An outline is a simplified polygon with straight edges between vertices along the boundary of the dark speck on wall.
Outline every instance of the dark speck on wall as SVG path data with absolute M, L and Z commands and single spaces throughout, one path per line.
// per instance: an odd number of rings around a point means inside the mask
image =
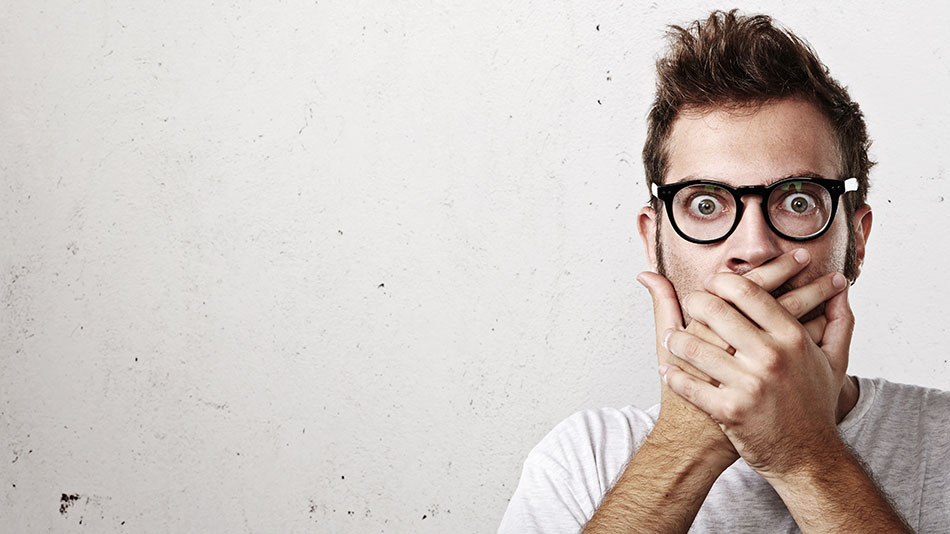
M 380 283 L 377 287 L 379 288 L 383 288 L 385 287 L 384 283 Z
M 427 516 L 425 513 L 422 517 L 423 521 L 424 520 L 428 517 Z
M 60 506 L 60 513 L 65 516 L 68 509 L 74 502 L 78 500 L 80 496 L 77 494 L 68 495 L 64 493 L 61 495 Z

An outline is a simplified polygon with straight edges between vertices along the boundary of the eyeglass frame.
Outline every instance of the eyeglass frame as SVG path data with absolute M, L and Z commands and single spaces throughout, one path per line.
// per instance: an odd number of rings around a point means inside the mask
M 835 217 L 840 196 L 846 193 L 858 190 L 859 182 L 855 177 L 840 180 L 811 177 L 789 177 L 765 186 L 743 186 L 736 188 L 723 183 L 709 180 L 693 180 L 664 185 L 652 184 L 651 189 L 653 196 L 664 202 L 671 225 L 678 235 L 687 241 L 697 244 L 711 244 L 725 240 L 735 231 L 741 221 L 745 206 L 742 197 L 748 195 L 755 195 L 761 198 L 760 206 L 767 225 L 777 235 L 787 240 L 801 242 L 816 239 L 829 230 Z M 709 185 L 721 188 L 731 193 L 737 206 L 735 218 L 731 228 L 721 237 L 705 240 L 693 238 L 685 234 L 679 227 L 673 214 L 673 205 L 671 201 L 680 190 L 693 185 Z M 772 191 L 791 182 L 809 182 L 823 187 L 829 192 L 831 203 L 830 215 L 824 227 L 817 232 L 808 236 L 790 236 L 778 230 L 773 223 L 768 212 L 768 199 Z

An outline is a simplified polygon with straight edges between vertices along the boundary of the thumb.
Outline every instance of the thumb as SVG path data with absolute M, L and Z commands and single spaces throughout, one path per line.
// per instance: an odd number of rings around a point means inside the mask
M 665 277 L 653 272 L 641 272 L 636 279 L 649 290 L 653 302 L 658 354 L 668 354 L 663 345 L 663 337 L 666 329 L 683 329 L 683 323 L 680 306 L 676 293 L 672 285 Z
M 827 358 L 836 376 L 840 377 L 844 375 L 848 365 L 850 344 L 852 337 L 855 321 L 848 299 L 850 288 L 846 288 L 826 302 L 825 315 L 828 321 L 821 340 L 821 347 Z

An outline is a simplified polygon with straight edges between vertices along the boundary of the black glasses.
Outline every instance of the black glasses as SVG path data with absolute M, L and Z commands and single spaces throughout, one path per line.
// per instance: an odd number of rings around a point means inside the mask
M 842 180 L 794 177 L 781 180 L 767 186 L 747 186 L 735 188 L 722 183 L 704 180 L 687 181 L 666 185 L 652 184 L 653 195 L 664 202 L 671 224 L 678 235 L 691 242 L 699 244 L 710 244 L 726 239 L 738 227 L 744 207 L 741 198 L 746 195 L 756 195 L 762 198 L 761 207 L 764 218 L 771 230 L 783 238 L 794 241 L 805 241 L 817 238 L 830 229 L 841 194 L 858 190 L 858 178 Z

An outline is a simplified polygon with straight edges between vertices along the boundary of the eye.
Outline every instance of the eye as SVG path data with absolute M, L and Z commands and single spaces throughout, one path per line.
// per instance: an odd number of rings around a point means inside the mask
M 724 210 L 720 202 L 716 197 L 709 195 L 696 195 L 690 199 L 689 206 L 689 211 L 695 215 L 706 217 L 711 216 Z
M 798 193 L 789 195 L 783 199 L 782 208 L 787 211 L 798 214 L 805 214 L 814 210 L 817 206 L 816 199 L 810 195 L 802 193 Z

